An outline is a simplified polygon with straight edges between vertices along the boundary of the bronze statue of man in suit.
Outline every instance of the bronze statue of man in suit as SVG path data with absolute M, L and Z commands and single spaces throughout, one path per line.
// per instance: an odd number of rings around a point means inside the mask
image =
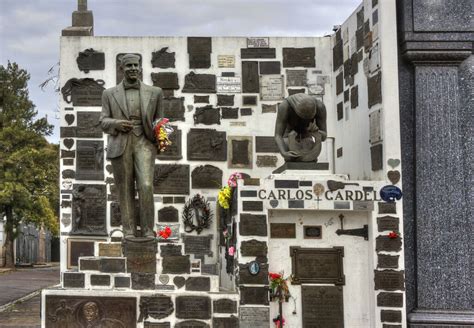
M 103 131 L 108 134 L 107 159 L 111 160 L 114 178 L 118 193 L 124 237 L 129 238 L 138 237 L 135 221 L 135 182 L 138 189 L 141 233 L 141 237 L 154 238 L 153 226 L 154 222 L 154 204 L 153 189 L 154 167 L 157 149 L 153 126 L 154 121 L 163 117 L 163 109 L 162 102 L 163 96 L 161 88 L 145 85 L 139 79 L 141 71 L 138 55 L 127 54 L 122 57 L 120 68 L 124 74 L 124 80 L 116 86 L 105 90 L 102 97 L 102 111 L 100 120 Z

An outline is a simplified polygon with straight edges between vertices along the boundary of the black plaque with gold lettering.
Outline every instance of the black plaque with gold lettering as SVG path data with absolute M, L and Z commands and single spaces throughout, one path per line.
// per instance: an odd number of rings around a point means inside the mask
M 343 292 L 342 287 L 338 286 L 303 286 L 301 290 L 302 296 L 303 327 L 319 327 L 344 328 Z

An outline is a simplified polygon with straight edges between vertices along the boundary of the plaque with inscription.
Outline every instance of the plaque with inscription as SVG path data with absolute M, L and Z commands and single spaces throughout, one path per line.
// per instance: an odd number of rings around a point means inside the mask
M 185 119 L 184 115 L 185 111 L 184 102 L 184 97 L 176 98 L 172 97 L 174 98 L 164 98 L 162 103 L 163 107 L 164 116 L 170 120 L 171 122 L 176 121 L 184 121 Z
M 262 114 L 269 113 L 276 113 L 277 111 L 277 104 L 270 105 L 268 104 L 262 104 Z
M 221 68 L 234 68 L 235 66 L 235 56 L 233 55 L 218 55 L 217 59 L 218 61 L 218 67 Z
M 164 256 L 162 260 L 162 273 L 165 274 L 189 274 L 190 272 L 190 267 L 191 265 L 189 255 L 184 255 L 186 256 Z
M 122 255 L 122 249 L 120 244 L 118 243 L 99 243 L 99 256 L 114 257 L 121 257 Z
M 131 240 L 125 240 L 122 242 L 123 248 L 123 253 L 127 260 L 127 272 L 156 273 L 156 261 L 157 245 L 154 240 L 145 242 L 134 242 Z
M 99 121 L 101 113 L 99 112 L 84 112 L 80 111 L 82 112 L 77 112 L 77 119 L 76 136 L 79 138 L 102 138 L 103 134 Z
M 389 203 L 383 202 L 379 202 L 378 205 L 378 210 L 379 214 L 396 214 L 396 204 L 395 202 Z
M 76 168 L 76 180 L 104 180 L 104 152 L 103 141 L 78 140 L 76 148 L 77 155 Z
M 107 235 L 106 222 L 106 185 L 86 184 L 73 184 L 72 216 L 73 224 L 70 234 L 73 235 Z
M 190 53 L 211 53 L 212 51 L 212 38 L 208 37 L 188 37 L 187 40 L 187 52 Z
M 210 328 L 210 326 L 206 323 L 202 321 L 194 320 L 185 320 L 187 321 L 182 321 L 178 323 L 173 327 L 177 328 Z
M 87 73 L 92 70 L 105 70 L 105 53 L 96 51 L 92 48 L 80 52 L 76 60 L 79 70 L 83 71 Z
M 171 323 L 169 322 L 162 322 L 158 323 L 154 322 L 144 322 L 144 328 L 171 328 Z
M 63 96 L 64 101 L 71 103 L 75 106 L 102 106 L 102 94 L 105 89 L 104 86 L 105 82 L 102 80 L 95 80 L 90 78 L 86 78 L 82 79 L 72 78 L 67 81 L 65 85 L 61 88 L 61 92 Z
M 271 223 L 270 226 L 270 237 L 273 238 L 296 238 L 296 224 L 294 223 Z
M 224 119 L 238 119 L 239 115 L 239 108 L 223 107 L 221 109 L 221 118 Z
M 204 96 L 194 95 L 194 103 L 209 103 L 209 96 Z
M 196 108 L 195 112 L 193 116 L 194 120 L 194 124 L 202 124 L 207 125 L 220 124 L 220 110 L 217 108 L 213 108 L 212 105 L 206 105 L 208 106 L 200 107 Z
M 322 237 L 322 226 L 303 226 L 303 234 L 305 239 L 321 239 Z
M 163 47 L 165 48 L 162 48 L 158 51 L 152 53 L 152 58 L 151 62 L 153 68 L 157 67 L 158 68 L 175 68 L 175 52 L 168 52 L 168 47 Z
M 270 309 L 267 307 L 241 307 L 239 311 L 240 328 L 257 328 L 255 327 L 264 328 L 270 328 Z
M 372 77 L 368 77 L 368 84 L 367 88 L 368 92 L 368 102 L 369 108 L 376 104 L 381 103 L 382 103 L 382 92 L 381 87 L 382 73 L 379 71 L 377 74 Z
M 252 137 L 228 137 L 229 145 L 228 152 L 229 164 L 229 168 L 252 168 Z
M 243 105 L 249 106 L 253 106 L 257 105 L 257 97 L 255 96 L 244 96 L 243 95 L 242 100 Z
M 343 265 L 344 247 L 322 248 L 312 248 L 290 247 L 290 255 L 292 259 L 292 274 L 294 277 L 291 284 L 314 283 L 324 283 L 340 285 L 345 285 L 345 279 Z
M 250 267 L 252 263 L 248 263 L 246 264 L 239 264 L 239 283 L 242 284 L 264 284 L 264 285 L 268 284 L 268 264 L 260 263 L 259 265 L 260 269 L 258 273 L 256 274 L 252 274 L 249 270 Z
M 404 284 L 405 286 L 404 279 L 404 271 L 386 270 L 374 270 L 375 291 L 380 289 L 390 291 L 400 290 L 402 291 L 405 289 Z
M 391 310 L 381 310 L 381 321 L 386 322 L 388 322 L 401 323 L 402 319 L 402 313 L 401 311 Z
M 369 129 L 370 133 L 369 138 L 369 142 L 372 144 L 382 141 L 381 126 L 381 110 L 377 110 L 369 114 Z
M 213 235 L 201 236 L 197 236 L 184 235 L 182 238 L 184 245 L 184 254 L 204 255 L 213 256 L 211 241 L 213 239 Z
M 269 61 L 265 62 L 261 62 L 259 63 L 260 73 L 261 75 L 276 74 L 278 75 L 281 74 L 281 62 L 277 61 Z
M 181 256 L 182 254 L 182 246 L 180 245 L 166 244 L 164 245 L 160 245 L 160 256 L 164 257 L 167 256 Z
M 257 93 L 260 91 L 259 86 L 259 82 L 258 61 L 242 61 L 242 93 Z
M 307 48 L 283 48 L 283 67 L 315 67 L 315 47 L 309 47 Z
M 342 72 L 336 76 L 336 95 L 338 95 L 342 93 L 343 91 L 344 85 L 343 87 L 344 82 L 343 78 L 343 74 Z
M 338 286 L 303 286 L 301 290 L 302 294 L 302 319 L 304 327 L 321 327 L 344 328 L 343 292 L 342 287 Z
M 90 277 L 90 282 L 91 286 L 110 286 L 111 278 L 110 280 L 110 275 L 96 275 L 92 274 Z
M 170 296 L 162 295 L 155 295 L 148 297 L 140 297 L 140 315 L 138 321 L 140 322 L 147 318 L 151 317 L 155 319 L 162 319 L 167 317 L 174 312 L 174 308 L 173 303 Z
M 394 268 L 394 269 L 398 268 L 399 259 L 399 255 L 394 256 L 390 255 L 382 254 L 378 254 L 378 263 L 377 268 Z
M 286 75 L 287 87 L 300 86 L 306 86 L 307 84 L 307 70 L 290 70 L 286 69 Z
M 227 161 L 227 149 L 226 132 L 217 131 L 212 129 L 190 129 L 190 130 L 187 136 L 187 156 L 188 160 L 196 160 L 200 161 L 204 160 L 215 161 Z
M 179 319 L 201 319 L 206 320 L 211 318 L 211 299 L 206 296 L 176 296 L 176 317 Z
M 153 82 L 153 85 L 159 87 L 163 89 L 171 89 L 175 90 L 179 89 L 178 76 L 178 74 L 174 72 L 161 72 L 159 73 L 151 73 L 151 77 Z
M 194 169 L 191 174 L 192 184 L 192 188 L 195 189 L 203 188 L 206 189 L 220 189 L 222 185 L 222 180 L 223 172 L 217 167 L 210 165 L 203 165 L 205 166 L 200 166 Z
M 241 214 L 240 215 L 239 231 L 242 236 L 252 236 L 250 235 L 259 236 L 267 236 L 267 216 L 265 215 Z
M 263 101 L 282 100 L 284 95 L 283 75 L 262 75 L 260 78 L 260 99 Z
M 240 286 L 240 304 L 242 305 L 246 304 L 261 305 L 269 305 L 269 290 L 268 286 L 262 287 L 250 287 Z
M 174 132 L 170 135 L 169 136 L 171 143 L 163 152 L 158 152 L 157 155 L 157 159 L 162 160 L 177 160 L 182 159 L 182 131 L 178 129 L 175 125 L 174 128 Z M 169 116 L 164 115 L 167 117 Z
M 68 269 L 78 266 L 79 257 L 94 256 L 95 245 L 94 241 L 90 240 L 80 240 L 68 239 L 68 260 L 67 264 Z
M 374 146 L 370 147 L 371 159 L 371 167 L 372 171 L 382 170 L 383 166 L 383 144 L 379 144 Z
M 397 252 L 401 250 L 402 245 L 402 241 L 400 237 L 395 238 L 391 238 L 388 236 L 378 236 L 376 239 L 376 251 L 378 251 Z
M 259 153 L 279 153 L 279 150 L 276 144 L 275 140 L 273 136 L 256 136 L 255 138 L 256 148 L 256 152 Z
M 378 217 L 377 220 L 378 232 L 389 231 L 399 231 L 399 218 L 386 215 L 388 216 Z
M 84 273 L 74 272 L 64 272 L 63 275 L 63 288 L 84 288 L 85 286 L 85 275 Z
M 116 84 L 119 84 L 123 79 L 123 72 L 120 68 L 121 61 L 122 57 L 127 53 L 119 53 L 116 57 Z M 140 68 L 142 68 L 143 67 L 142 62 L 142 55 L 138 53 L 135 53 L 133 54 L 139 57 L 139 62 Z M 141 69 L 141 71 L 139 77 L 140 80 L 143 80 L 143 70 Z
M 263 241 L 259 241 L 254 239 L 252 240 L 246 241 L 242 241 L 240 250 L 242 256 L 267 256 L 267 243 Z
M 234 316 L 229 316 L 231 317 L 214 317 L 212 321 L 212 327 L 215 328 L 239 328 L 239 322 L 238 318 Z
M 177 222 L 179 221 L 178 216 L 178 211 L 175 207 L 171 206 L 168 206 L 158 210 L 158 222 Z
M 190 166 L 183 164 L 159 164 L 155 165 L 154 184 L 154 194 L 189 194 L 190 186 L 189 180 L 190 174 Z
M 353 87 L 352 87 L 350 91 L 350 98 L 351 108 L 353 109 L 359 106 L 358 93 L 358 87 L 357 85 Z
M 211 64 L 211 57 L 210 53 L 190 53 L 189 56 L 189 67 L 192 69 L 197 69 L 195 68 L 201 69 L 206 68 L 210 68 Z
M 276 156 L 262 155 L 258 155 L 257 158 L 256 163 L 257 167 L 276 167 L 278 161 L 278 157 Z
M 240 93 L 241 91 L 241 79 L 240 77 L 236 77 L 220 76 L 222 77 L 217 77 L 217 92 L 222 93 Z
M 235 300 L 229 299 L 219 299 L 213 301 L 213 309 L 214 313 L 236 313 L 237 311 L 237 303 Z
M 192 291 L 210 291 L 210 278 L 208 277 L 188 277 L 185 283 L 185 290 Z
M 341 40 L 337 42 L 336 43 L 333 49 L 333 71 L 336 71 L 343 63 L 343 41 Z
M 216 93 L 216 76 L 212 74 L 198 74 L 191 72 L 185 76 L 185 82 L 184 86 L 182 90 L 183 93 Z
M 155 288 L 155 274 L 151 273 L 132 272 L 131 275 L 132 289 L 137 290 L 147 290 L 149 289 L 154 290 Z
M 137 301 L 135 297 L 110 297 L 88 296 L 45 295 L 45 328 L 63 327 L 119 327 L 136 328 L 136 303 Z M 90 313 L 99 316 L 94 319 L 93 326 L 91 326 Z
M 377 306 L 384 307 L 403 307 L 403 295 L 404 294 L 400 293 L 380 292 L 377 296 Z
M 242 48 L 241 51 L 241 58 L 243 59 L 247 59 L 256 58 L 261 59 L 276 58 L 276 49 L 274 48 Z
M 247 48 L 268 48 L 269 46 L 269 37 L 249 37 L 251 38 L 247 38 Z
M 235 95 L 228 95 L 218 94 L 217 97 L 217 106 L 233 106 L 234 104 L 234 99 Z

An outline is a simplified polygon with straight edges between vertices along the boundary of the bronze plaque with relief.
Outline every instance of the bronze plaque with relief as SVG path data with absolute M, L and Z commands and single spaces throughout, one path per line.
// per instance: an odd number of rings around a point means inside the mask
M 123 244 L 123 253 L 127 260 L 127 272 L 154 273 L 156 273 L 156 262 L 157 244 L 154 240 L 145 242 L 135 242 L 128 240 L 124 240 L 122 246 Z
M 295 223 L 271 223 L 270 226 L 270 237 L 273 238 L 296 238 L 296 227 Z
M 343 294 L 342 287 L 338 286 L 302 286 L 302 307 L 303 327 L 319 327 L 344 328 Z

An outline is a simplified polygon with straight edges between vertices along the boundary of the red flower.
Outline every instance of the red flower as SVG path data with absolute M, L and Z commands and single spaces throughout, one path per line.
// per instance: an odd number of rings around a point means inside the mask
M 282 277 L 281 274 L 275 273 L 269 273 L 269 275 L 270 279 L 275 280 L 273 279 L 278 279 Z
M 159 236 L 165 239 L 168 239 L 170 237 L 172 233 L 171 229 L 167 226 L 166 225 L 165 229 L 159 231 Z
M 395 239 L 399 237 L 398 233 L 394 231 L 393 231 L 389 233 L 388 236 L 390 239 Z

